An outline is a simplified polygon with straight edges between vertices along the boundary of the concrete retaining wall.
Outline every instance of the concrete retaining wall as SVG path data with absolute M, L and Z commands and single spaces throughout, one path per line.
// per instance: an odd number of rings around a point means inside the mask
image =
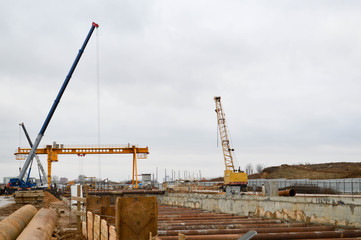
M 339 196 L 333 197 L 270 197 L 249 195 L 235 196 L 218 195 L 169 193 L 157 197 L 160 204 L 177 206 L 195 208 L 211 211 L 248 216 L 253 216 L 305 222 L 314 223 L 330 224 L 338 226 L 361 228 L 361 198 L 348 198 Z

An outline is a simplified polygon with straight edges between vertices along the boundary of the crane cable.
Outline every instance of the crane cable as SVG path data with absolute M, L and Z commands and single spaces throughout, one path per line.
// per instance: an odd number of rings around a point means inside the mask
M 96 68 L 97 88 L 97 132 L 98 148 L 99 148 L 101 143 L 100 134 L 100 79 L 99 60 L 99 35 L 98 33 L 99 31 L 97 27 L 96 32 Z M 98 176 L 99 182 L 101 179 L 101 156 L 102 155 L 98 154 Z
M 100 142 L 101 144 L 100 137 L 100 91 L 99 62 L 99 41 L 98 28 L 96 28 L 96 74 L 97 94 L 97 141 L 98 149 L 100 146 Z M 98 178 L 100 181 L 101 177 L 101 156 L 102 155 L 98 154 Z M 79 170 L 79 174 L 82 175 L 84 174 L 83 169 L 83 158 L 80 158 Z
M 218 120 L 218 115 L 217 117 L 217 125 L 216 123 L 217 130 L 216 128 L 217 136 L 216 140 L 217 138 L 217 149 L 219 146 L 219 128 L 218 123 L 219 125 Z
M 225 118 L 225 124 L 227 125 L 229 138 L 230 142 L 230 145 L 231 149 L 234 149 L 232 140 L 231 135 L 229 128 L 229 126 L 227 121 Z M 240 167 L 239 163 L 236 157 L 236 154 L 234 153 L 231 155 L 233 156 L 234 164 L 236 165 L 235 168 L 236 170 L 236 166 Z
M 17 146 L 21 147 L 21 127 L 19 124 L 19 145 Z M 21 161 L 18 161 L 19 165 L 19 171 L 21 168 Z

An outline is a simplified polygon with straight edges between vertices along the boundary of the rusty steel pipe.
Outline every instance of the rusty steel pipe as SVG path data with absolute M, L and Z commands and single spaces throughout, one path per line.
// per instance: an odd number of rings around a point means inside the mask
M 279 220 L 275 220 L 271 219 L 267 220 L 253 220 L 249 221 L 240 219 L 229 219 L 220 221 L 210 220 L 202 220 L 201 222 L 198 220 L 194 220 L 180 221 L 182 220 L 174 221 L 162 221 L 157 222 L 160 224 L 175 225 L 180 225 L 184 226 L 189 225 L 200 225 L 211 224 L 215 225 L 234 224 L 256 224 L 275 223 L 281 223 L 281 221 Z
M 279 196 L 295 196 L 296 194 L 295 190 L 293 189 L 287 189 L 285 190 L 279 191 Z
M 158 219 L 159 217 L 166 218 L 170 218 L 187 217 L 220 217 L 229 216 L 234 216 L 232 215 L 226 214 L 204 213 L 203 212 L 195 213 L 197 212 L 193 213 L 170 213 L 164 214 L 166 213 L 159 214 L 159 211 L 158 214 Z M 248 218 L 248 216 L 236 216 L 239 217 L 244 218 Z
M 25 205 L 0 222 L 0 240 L 5 240 L 16 239 L 26 226 L 31 220 L 37 212 L 37 210 L 34 206 L 30 205 Z
M 245 228 L 249 229 L 270 228 L 280 228 L 280 227 L 284 229 L 286 228 L 297 227 L 307 227 L 306 223 L 281 223 L 279 224 L 233 224 L 215 225 L 211 224 L 203 225 L 190 225 L 184 226 L 180 225 L 176 226 L 170 226 L 162 224 L 163 225 L 158 225 L 158 230 L 182 230 L 203 229 L 230 229 Z
M 43 208 L 39 210 L 39 211 L 33 218 L 17 239 L 18 240 L 47 240 L 51 239 L 56 223 L 57 217 L 55 210 L 48 208 Z
M 161 236 L 177 236 L 178 234 L 179 233 L 187 235 L 199 235 L 232 234 L 242 234 L 246 233 L 251 230 L 255 230 L 258 233 L 272 233 L 295 232 L 300 232 L 323 231 L 330 231 L 334 230 L 334 227 L 330 226 L 313 226 L 311 227 L 299 227 L 281 228 L 283 227 L 275 228 L 254 228 L 232 229 L 209 229 L 187 230 L 158 230 L 158 235 Z
M 188 217 L 158 217 L 158 221 L 175 221 L 197 220 L 197 221 L 204 220 L 220 220 L 235 219 L 239 219 L 246 220 L 247 218 L 235 216 L 210 216 L 212 217 L 204 216 L 192 216 Z
M 187 236 L 186 234 L 186 240 L 221 240 L 219 239 L 226 240 L 236 240 L 243 236 L 239 234 L 231 234 L 225 235 L 219 234 L 221 235 L 191 235 Z M 159 238 L 162 240 L 178 240 L 178 236 L 163 236 Z M 253 238 L 251 239 L 253 240 Z
M 279 233 L 262 233 L 258 234 L 252 238 L 252 240 L 265 239 L 317 239 L 343 238 L 341 239 L 350 238 L 361 237 L 361 230 L 342 230 L 338 231 L 332 231 L 318 232 L 320 231 L 312 232 L 301 232 Z M 235 240 L 239 239 L 243 234 L 219 234 L 215 235 L 186 235 L 186 240 L 220 240 L 218 239 L 226 240 L 230 239 Z M 174 240 L 178 239 L 178 236 L 162 236 L 160 240 Z
M 303 232 L 295 233 L 297 232 L 283 233 L 274 233 L 276 234 L 268 233 L 261 233 L 254 237 L 252 240 L 263 239 L 306 239 L 333 238 L 340 238 L 357 237 L 361 237 L 361 230 L 337 230 L 333 231 L 327 231 L 321 232 L 317 231 L 313 232 Z
M 327 239 L 324 238 L 323 240 L 352 240 L 359 239 L 361 238 L 356 238 L 352 237 L 348 238 L 349 237 L 345 238 L 343 237 L 341 238 L 325 238 Z M 314 238 L 312 239 L 306 239 L 309 240 L 317 240 L 320 238 Z M 300 239 L 292 239 L 295 240 L 302 240 Z

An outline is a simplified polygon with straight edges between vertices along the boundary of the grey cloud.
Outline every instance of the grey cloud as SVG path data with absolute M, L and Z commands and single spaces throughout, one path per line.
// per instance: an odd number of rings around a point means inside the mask
M 0 11 L 1 30 L 0 59 L 0 133 L 2 137 L 0 147 L 0 176 L 16 174 L 18 165 L 13 158 L 13 151 L 19 143 L 18 123 L 24 121 L 34 139 L 83 41 L 92 21 L 99 22 L 98 38 L 94 33 L 41 144 L 47 144 L 56 141 L 68 144 L 91 144 L 97 142 L 97 39 L 99 43 L 101 143 L 121 144 L 129 142 L 149 146 L 151 154 L 148 159 L 140 164 L 140 171 L 154 171 L 157 165 L 160 173 L 166 168 L 181 169 L 185 166 L 204 171 L 204 176 L 222 176 L 223 161 L 220 149 L 216 147 L 216 119 L 213 96 L 221 95 L 238 161 L 243 168 L 249 162 L 270 165 L 285 163 L 337 161 L 359 161 L 360 130 L 358 126 L 361 84 L 359 67 L 361 52 L 359 27 L 361 7 L 359 1 L 229 1 L 225 2 L 213 1 L 109 1 L 105 2 L 89 1 L 52 3 L 43 1 L 31 2 L 4 3 Z M 54 166 L 55 175 L 67 175 L 66 169 L 70 164 L 79 165 L 68 177 L 75 177 L 82 167 L 87 175 L 97 175 L 97 160 L 89 157 L 82 160 L 65 158 Z M 102 174 L 118 180 L 127 178 L 130 172 L 120 166 L 131 163 L 127 157 L 102 156 Z M 112 163 L 117 167 L 117 172 L 111 169 Z

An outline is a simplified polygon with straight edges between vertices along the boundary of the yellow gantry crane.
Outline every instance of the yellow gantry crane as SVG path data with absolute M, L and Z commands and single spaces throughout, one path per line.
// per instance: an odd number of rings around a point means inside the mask
M 242 191 L 245 191 L 248 183 L 248 178 L 247 174 L 234 167 L 232 152 L 235 150 L 231 148 L 230 143 L 228 131 L 226 123 L 225 116 L 221 103 L 221 97 L 219 96 L 214 97 L 216 107 L 217 119 L 220 136 L 222 147 L 224 158 L 225 165 L 224 178 L 224 188 L 227 188 L 229 186 L 239 186 Z
M 137 171 L 137 159 L 146 159 L 148 153 L 149 155 L 148 147 L 140 148 L 135 145 L 100 145 L 67 146 L 62 144 L 58 144 L 54 143 L 53 145 L 48 145 L 44 148 L 38 148 L 35 154 L 47 154 L 48 168 L 48 179 L 49 187 L 50 189 L 51 175 L 51 166 L 52 162 L 58 162 L 58 154 L 75 154 L 79 156 L 84 156 L 88 154 L 133 154 L 133 170 L 132 183 L 133 187 L 138 188 Z M 30 148 L 21 148 L 19 147 L 15 153 L 16 157 L 16 160 L 24 160 L 31 150 Z

